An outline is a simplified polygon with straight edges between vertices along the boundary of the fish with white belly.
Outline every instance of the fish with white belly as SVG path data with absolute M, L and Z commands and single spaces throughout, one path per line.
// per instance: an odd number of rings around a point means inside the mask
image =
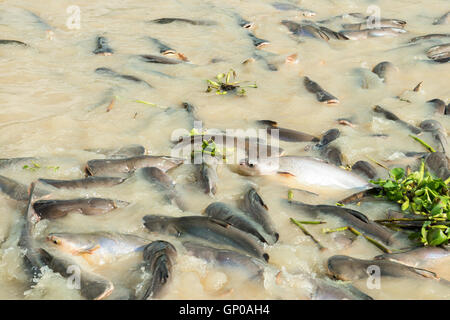
M 326 187 L 342 189 L 356 189 L 363 190 L 370 189 L 372 186 L 368 181 L 353 173 L 315 158 L 303 156 L 286 156 L 282 157 L 274 157 L 255 160 L 245 159 L 240 162 L 238 170 L 240 174 L 251 175 L 271 175 L 279 173 L 286 173 L 294 176 L 299 183 L 307 185 L 312 185 L 320 187 Z

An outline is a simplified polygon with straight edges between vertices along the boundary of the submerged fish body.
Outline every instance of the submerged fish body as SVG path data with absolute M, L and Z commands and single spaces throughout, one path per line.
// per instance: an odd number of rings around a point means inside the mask
M 335 277 L 341 280 L 350 281 L 369 278 L 370 274 L 368 273 L 369 267 L 376 267 L 379 269 L 381 277 L 396 277 L 417 279 L 421 280 L 430 279 L 438 280 L 437 276 L 432 272 L 427 270 L 414 268 L 406 265 L 387 260 L 366 260 L 358 259 L 348 256 L 337 255 L 329 258 L 327 263 L 329 272 Z
M 309 23 L 302 23 L 302 24 L 292 21 L 287 20 L 283 20 L 281 23 L 288 28 L 291 33 L 296 36 L 305 37 L 309 37 L 323 40 L 327 41 L 331 39 L 344 40 L 348 39 L 344 34 L 340 32 L 336 32 L 328 28 Z
M 372 72 L 376 74 L 379 78 L 383 80 L 383 82 L 387 82 L 389 79 L 391 73 L 399 71 L 398 70 L 398 68 L 392 63 L 388 61 L 384 61 L 379 63 L 372 69 Z
M 75 189 L 80 188 L 85 189 L 101 187 L 109 187 L 117 185 L 123 183 L 126 179 L 122 178 L 112 177 L 105 177 L 89 176 L 83 179 L 67 180 L 42 179 L 38 179 L 38 181 L 52 186 L 59 189 Z
M 260 243 L 252 236 L 222 221 L 203 216 L 186 216 L 177 218 L 173 217 L 153 215 L 148 215 L 143 218 L 145 227 L 152 232 L 160 232 L 172 235 L 182 239 L 201 239 L 212 243 L 237 249 L 250 255 L 268 261 L 269 255 L 264 252 Z
M 369 236 L 374 237 L 379 240 L 388 245 L 394 244 L 393 233 L 389 230 L 378 224 L 372 221 L 365 215 L 358 211 L 338 206 L 324 205 L 311 205 L 297 201 L 289 201 L 289 204 L 308 212 L 315 214 L 331 215 L 339 218 L 349 225 L 353 227 L 360 232 Z
M 386 119 L 394 121 L 400 124 L 410 130 L 412 133 L 417 134 L 421 133 L 422 131 L 421 129 L 408 123 L 402 120 L 397 116 L 391 112 L 385 109 L 378 105 L 376 105 L 373 110 L 377 113 L 383 114 Z
M 125 158 L 143 155 L 145 154 L 146 150 L 144 146 L 136 144 L 130 144 L 132 145 L 127 145 L 122 147 L 116 148 L 101 148 L 85 149 L 85 151 L 92 152 L 100 154 L 104 154 L 107 158 Z
M 303 82 L 306 89 L 310 92 L 315 94 L 317 99 L 319 102 L 323 102 L 329 104 L 335 104 L 339 103 L 339 99 L 334 96 L 326 91 L 318 84 L 307 77 L 304 77 L 304 82 Z
M 277 123 L 273 121 L 269 120 L 258 120 L 257 123 L 266 126 L 268 134 L 272 135 L 277 132 L 278 136 L 278 139 L 283 141 L 294 142 L 310 142 L 308 141 L 316 142 L 320 140 L 312 135 L 295 130 L 279 127 Z
M 199 165 L 197 165 L 199 169 L 199 179 L 201 183 L 203 189 L 206 194 L 213 196 L 216 194 L 218 181 L 219 179 L 217 173 L 218 159 L 214 157 L 210 157 L 205 155 L 203 157 L 203 162 Z
M 365 175 L 368 179 L 375 179 L 377 175 L 377 173 L 375 169 L 371 164 L 366 161 L 361 160 L 356 162 L 355 162 L 352 167 L 352 171 L 356 173 Z
M 168 24 L 176 22 L 185 23 L 193 25 L 198 25 L 209 26 L 216 25 L 218 24 L 214 21 L 210 20 L 194 20 L 183 18 L 161 18 L 150 21 L 152 22 L 160 24 Z
M 96 49 L 92 52 L 97 55 L 101 55 L 108 56 L 113 54 L 114 52 L 114 50 L 109 46 L 107 38 L 106 38 L 102 36 L 98 36 L 96 39 Z
M 23 47 L 27 47 L 29 46 L 25 43 L 21 41 L 15 40 L 0 39 L 0 45 L 11 45 L 9 44 L 23 46 Z
M 59 200 L 39 200 L 33 203 L 33 208 L 37 215 L 41 219 L 54 219 L 61 218 L 72 212 L 77 212 L 86 215 L 98 215 L 107 213 L 117 208 L 127 206 L 129 202 L 108 199 L 96 198 L 79 198 L 81 199 Z
M 142 251 L 144 246 L 150 242 L 145 239 L 134 235 L 106 232 L 95 232 L 93 233 L 52 233 L 47 236 L 47 242 L 59 250 L 75 256 L 81 256 L 87 260 L 90 264 L 102 265 L 113 261 L 118 258 L 134 252 Z
M 102 75 L 106 75 L 112 77 L 119 78 L 138 83 L 142 83 L 146 85 L 150 88 L 154 88 L 149 83 L 141 79 L 131 75 L 127 75 L 118 73 L 115 71 L 111 69 L 103 67 L 102 67 L 95 69 L 95 72 Z
M 139 156 L 121 159 L 97 159 L 88 161 L 86 168 L 87 174 L 94 176 L 120 176 L 133 173 L 138 169 L 145 167 L 157 167 L 165 172 L 182 164 L 184 159 L 165 156 L 157 156 L 143 155 Z
M 273 5 L 272 6 L 278 10 L 283 11 L 296 11 L 300 12 L 303 16 L 310 17 L 314 16 L 317 14 L 314 11 L 306 9 L 300 7 L 289 3 L 275 2 L 271 4 Z
M 159 53 L 164 55 L 169 54 L 175 54 L 176 52 L 177 51 L 170 47 L 166 44 L 155 38 L 151 37 L 146 37 L 151 41 L 158 47 Z
M 29 199 L 28 188 L 28 186 L 22 184 L 12 179 L 0 175 L 0 192 L 1 192 L 7 195 L 12 199 L 20 201 L 25 201 Z
M 80 292 L 82 296 L 89 300 L 101 300 L 106 298 L 114 291 L 114 286 L 112 282 L 100 276 L 81 269 L 80 271 L 79 278 Z M 47 251 L 43 249 L 39 249 L 40 254 L 44 263 L 51 269 L 65 278 L 70 278 L 74 273 L 69 270 L 73 270 L 73 266 L 77 266 L 76 262 L 66 258 L 62 258 L 51 254 Z
M 429 154 L 426 158 L 425 163 L 428 169 L 435 175 L 445 181 L 445 180 L 449 178 L 450 176 L 449 162 L 446 156 L 443 152 L 434 152 Z
M 321 279 L 317 278 L 312 280 L 314 287 L 314 291 L 312 295 L 312 300 L 373 300 L 372 298 L 359 290 L 350 284 L 326 279 Z
M 160 297 L 164 288 L 170 280 L 172 275 L 172 267 L 177 256 L 177 252 L 174 246 L 168 242 L 164 241 L 154 241 L 144 247 L 143 252 L 143 261 L 142 265 L 146 272 L 150 273 L 150 278 L 144 282 L 142 288 L 136 297 L 139 300 L 155 299 Z
M 427 57 L 438 63 L 444 63 L 450 61 L 450 43 L 434 46 L 428 49 L 426 53 Z
M 353 173 L 340 168 L 336 166 L 315 158 L 310 157 L 292 156 L 283 156 L 283 157 L 254 160 L 246 160 L 241 162 L 239 166 L 239 171 L 244 174 L 251 175 L 270 175 L 278 173 L 287 173 L 293 175 L 302 184 L 319 186 L 320 187 L 326 187 L 344 189 L 359 189 L 364 190 L 372 187 L 366 180 Z
M 264 267 L 264 263 L 260 260 L 244 254 L 231 250 L 219 248 L 216 248 L 193 242 L 185 241 L 183 245 L 189 253 L 208 262 L 213 263 L 223 268 L 233 271 L 236 269 L 240 270 L 248 274 L 250 279 L 260 279 L 263 277 Z
M 402 263 L 412 267 L 422 267 L 431 266 L 444 260 L 447 260 L 450 256 L 450 250 L 447 245 L 447 247 L 419 247 L 399 252 L 384 254 L 375 257 L 375 259 L 391 260 L 392 261 Z

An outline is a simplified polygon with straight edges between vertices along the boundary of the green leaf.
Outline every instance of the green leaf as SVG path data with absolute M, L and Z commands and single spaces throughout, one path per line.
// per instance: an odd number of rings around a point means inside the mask
M 427 237 L 427 241 L 430 246 L 437 246 L 441 244 L 442 244 L 448 240 L 447 236 L 444 233 L 441 229 L 434 228 L 429 231 Z
M 390 171 L 390 175 L 393 179 L 398 180 L 399 180 L 404 177 L 405 173 L 405 170 L 402 168 L 395 168 Z
M 402 204 L 401 209 L 402 211 L 406 211 L 409 207 L 409 199 L 408 199 Z

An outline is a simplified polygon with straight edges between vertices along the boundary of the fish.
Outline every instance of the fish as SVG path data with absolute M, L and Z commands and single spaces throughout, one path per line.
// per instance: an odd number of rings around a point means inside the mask
M 336 278 L 345 281 L 352 281 L 361 279 L 365 279 L 369 277 L 368 268 L 371 266 L 378 267 L 380 272 L 380 277 L 395 277 L 417 279 L 421 280 L 426 279 L 430 279 L 439 280 L 436 274 L 430 271 L 423 269 L 415 268 L 391 261 L 387 260 L 364 260 L 342 255 L 336 255 L 328 258 L 327 266 L 330 273 Z
M 109 187 L 117 185 L 122 183 L 126 180 L 125 178 L 111 177 L 105 177 L 89 176 L 83 179 L 65 180 L 44 179 L 42 178 L 38 179 L 38 181 L 52 186 L 59 189 L 79 189 L 77 188 L 86 189 L 102 187 Z
M 282 20 L 281 24 L 287 27 L 290 32 L 295 36 L 316 38 L 322 40 L 329 41 L 330 39 L 345 40 L 349 40 L 346 36 L 339 32 L 336 32 L 328 28 L 309 23 L 300 24 L 296 22 L 287 20 Z
M 71 233 L 67 232 L 53 233 L 48 234 L 45 241 L 53 248 L 74 256 L 80 256 L 86 260 L 89 264 L 96 265 L 102 265 L 112 263 L 117 259 L 134 252 L 141 252 L 149 242 L 149 240 L 130 234 L 107 232 L 100 231 L 89 233 Z
M 166 55 L 169 54 L 175 54 L 176 52 L 176 50 L 170 47 L 159 40 L 155 38 L 151 37 L 146 37 L 158 47 L 160 54 Z
M 256 52 L 253 53 L 253 58 L 248 59 L 243 62 L 243 64 L 249 63 L 248 62 L 249 60 L 253 60 L 255 59 L 263 62 L 267 70 L 272 71 L 278 71 L 278 67 L 274 64 L 268 61 L 268 59 L 260 54 L 259 54 Z
M 234 16 L 236 20 L 238 25 L 243 28 L 248 29 L 249 29 L 253 28 L 254 24 L 254 23 L 243 18 L 243 17 L 236 13 L 234 13 Z
M 144 146 L 136 144 L 132 144 L 117 148 L 102 148 L 84 149 L 85 151 L 92 152 L 100 154 L 104 154 L 107 158 L 126 158 L 130 157 L 139 156 L 145 154 L 146 150 Z
M 430 247 L 418 247 L 405 250 L 398 252 L 383 254 L 375 257 L 376 260 L 388 260 L 404 264 L 413 267 L 431 267 L 437 263 L 439 263 L 448 259 L 450 255 L 450 251 L 448 246 Z
M 97 55 L 109 56 L 113 54 L 114 52 L 114 50 L 109 46 L 107 38 L 102 36 L 98 36 L 96 39 L 96 49 L 92 52 Z
M 446 111 L 446 105 L 444 101 L 440 99 L 436 98 L 434 99 L 428 100 L 427 103 L 431 104 L 435 109 L 435 111 L 436 113 L 444 115 Z
M 370 179 L 374 179 L 377 175 L 376 169 L 368 162 L 363 160 L 359 160 L 353 164 L 351 168 L 353 172 L 364 175 L 365 176 Z
M 204 214 L 210 218 L 222 221 L 253 236 L 262 242 L 269 244 L 270 240 L 266 240 L 264 233 L 261 226 L 257 224 L 251 219 L 243 212 L 236 208 L 222 202 L 213 202 L 204 209 Z
M 309 78 L 305 76 L 304 79 L 304 85 L 307 90 L 308 91 L 315 94 L 318 101 L 321 102 L 329 104 L 335 104 L 339 103 L 339 102 L 338 98 L 337 98 L 328 92 L 323 89 L 320 85 L 313 81 Z
M 261 139 L 252 137 L 245 137 L 230 136 L 219 133 L 215 133 L 211 134 L 207 134 L 187 136 L 181 137 L 178 142 L 172 149 L 187 149 L 189 156 L 192 151 L 202 151 L 203 141 L 214 141 L 217 153 L 226 154 L 226 150 L 231 149 L 236 149 L 242 152 L 246 155 L 250 154 L 257 157 L 268 156 L 279 156 L 285 153 L 282 148 L 266 144 L 266 142 Z
M 161 18 L 150 21 L 151 22 L 161 24 L 169 24 L 175 22 L 180 22 L 189 24 L 194 25 L 198 25 L 209 26 L 216 25 L 218 24 L 214 21 L 210 20 L 194 20 L 182 18 Z
M 448 103 L 445 109 L 444 115 L 445 114 L 446 115 L 450 115 L 450 103 Z
M 445 181 L 447 179 L 450 177 L 449 161 L 445 154 L 442 152 L 431 152 L 426 158 L 425 163 L 428 169 L 438 177 Z
M 400 119 L 394 114 L 378 105 L 377 105 L 373 108 L 374 112 L 383 114 L 386 119 L 394 121 L 409 129 L 412 133 L 417 134 L 421 133 L 422 131 L 421 129 L 406 122 Z
M 446 34 L 441 33 L 437 34 L 429 34 L 421 36 L 413 37 L 415 38 L 410 39 L 409 43 L 415 43 L 424 40 L 430 40 L 446 38 L 450 37 L 450 33 Z
M 214 196 L 216 194 L 218 181 L 219 179 L 217 173 L 218 160 L 216 157 L 212 157 L 207 155 L 203 155 L 203 162 L 199 165 L 195 165 L 199 167 L 199 179 L 203 188 L 204 192 L 210 196 Z
M 251 39 L 254 46 L 254 47 L 259 48 L 260 48 L 269 44 L 271 43 L 267 40 L 256 37 L 253 33 L 249 32 L 247 34 L 250 39 Z
M 442 125 L 437 121 L 435 120 L 429 119 L 421 122 L 419 126 L 423 131 L 430 132 L 435 140 L 437 141 L 442 148 L 442 151 L 447 155 L 448 144 L 446 136 L 446 131 Z
M 171 65 L 183 63 L 184 61 L 169 58 L 160 56 L 152 55 L 146 54 L 148 55 L 140 55 L 141 59 L 145 62 L 149 63 L 164 64 L 169 64 Z
M 340 130 L 336 128 L 332 128 L 324 133 L 319 141 L 315 146 L 317 148 L 322 148 L 338 138 L 339 138 L 340 134 Z
M 379 199 L 374 197 L 375 196 L 379 194 L 381 190 L 381 188 L 377 186 L 373 186 L 375 187 L 366 190 L 357 192 L 337 202 L 337 203 L 344 204 L 355 203 L 360 202 L 367 199 L 374 200 Z M 381 197 L 380 201 L 382 201 Z
M 9 167 L 20 164 L 25 163 L 29 163 L 30 161 L 37 160 L 37 158 L 35 157 L 19 157 L 17 158 L 6 158 L 0 159 L 0 169 L 8 168 Z
M 339 15 L 326 19 L 318 21 L 316 22 L 323 24 L 323 23 L 327 23 L 340 19 L 348 18 L 351 17 L 361 19 L 367 19 L 368 17 L 361 13 L 345 13 L 347 14 L 343 14 Z
M 115 209 L 125 207 L 130 204 L 124 201 L 98 198 L 78 198 L 80 199 L 58 200 L 38 200 L 32 204 L 33 209 L 36 213 L 39 219 L 56 219 L 64 217 L 71 212 L 75 212 L 86 215 L 99 215 L 107 213 Z
M 139 294 L 137 294 L 136 299 L 141 300 L 155 299 L 161 296 L 164 288 L 170 280 L 172 275 L 172 270 L 177 254 L 175 247 L 169 242 L 158 240 L 146 245 L 143 251 L 143 261 L 142 265 L 146 272 L 150 273 L 151 277 L 143 284 Z
M 189 241 L 185 241 L 181 243 L 186 249 L 188 253 L 206 261 L 210 263 L 213 263 L 221 267 L 232 271 L 236 269 L 244 272 L 248 275 L 250 279 L 263 279 L 264 267 L 265 267 L 264 263 L 260 260 L 252 257 L 229 249 L 217 248 Z
M 156 167 L 144 167 L 139 170 L 146 181 L 150 182 L 163 192 L 167 200 L 176 204 L 182 211 L 186 211 L 186 206 L 184 202 L 180 197 L 176 189 L 176 185 L 169 175 L 162 170 Z
M 21 41 L 16 40 L 12 40 L 0 39 L 0 45 L 8 45 L 12 44 L 13 45 L 17 45 L 25 47 L 28 47 L 29 45 Z
M 372 300 L 374 299 L 367 295 L 348 283 L 337 281 L 332 281 L 328 279 L 314 278 L 316 279 L 310 279 L 314 286 L 313 292 L 311 296 L 311 300 Z
M 450 11 L 449 11 L 442 16 L 437 19 L 433 22 L 433 25 L 440 25 L 449 24 L 450 22 Z
M 406 21 L 401 20 L 397 19 L 379 19 L 376 23 L 377 28 L 391 27 L 394 28 L 404 28 L 406 24 Z M 346 30 L 361 30 L 366 28 L 369 29 L 368 27 L 370 22 L 370 20 L 366 19 L 366 21 L 359 23 L 347 24 L 343 24 L 342 27 Z
M 383 37 L 387 36 L 392 37 L 399 36 L 400 34 L 407 33 L 407 31 L 401 28 L 387 27 L 380 27 L 382 28 L 377 28 L 357 30 L 344 30 L 338 31 L 342 36 L 350 40 L 359 40 L 366 39 L 370 37 Z
M 160 156 L 143 155 L 139 156 L 120 159 L 96 159 L 87 161 L 86 169 L 87 175 L 98 176 L 116 176 L 122 174 L 129 174 L 133 173 L 138 169 L 145 167 L 156 167 L 166 172 L 171 169 L 176 168 L 184 162 L 184 159 L 167 156 Z
M 372 72 L 376 74 L 383 82 L 388 82 L 391 74 L 397 72 L 398 72 L 398 68 L 392 63 L 388 61 L 384 61 L 379 63 L 372 69 Z
M 310 17 L 317 15 L 315 14 L 317 13 L 311 10 L 302 8 L 298 6 L 292 4 L 279 2 L 275 2 L 271 4 L 271 5 L 278 10 L 283 11 L 296 11 L 300 12 L 303 16 Z
M 105 67 L 100 67 L 95 70 L 96 73 L 116 78 L 119 78 L 127 80 L 138 83 L 142 83 L 146 85 L 150 88 L 154 87 L 147 82 L 141 79 L 131 75 L 120 74 L 113 70 Z
M 343 157 L 342 153 L 338 147 L 330 145 L 326 145 L 326 146 L 319 149 L 320 151 L 320 155 L 325 161 L 338 167 L 343 165 Z
M 261 226 L 265 232 L 270 238 L 266 236 L 266 239 L 269 239 L 268 243 L 273 244 L 277 242 L 279 238 L 279 233 L 275 230 L 273 222 L 268 211 L 268 207 L 260 196 L 254 188 L 250 187 L 246 193 L 245 193 L 240 205 L 240 209 L 246 213 L 250 218 Z
M 96 274 L 89 272 L 80 268 L 81 271 L 79 280 L 80 288 L 80 294 L 85 298 L 89 300 L 101 300 L 107 298 L 114 291 L 114 286 L 112 282 Z M 46 249 L 40 248 L 39 253 L 44 263 L 52 270 L 65 278 L 73 277 L 74 273 L 70 272 L 71 268 L 78 265 L 76 263 L 70 259 L 58 257 L 49 253 Z
M 272 134 L 276 129 L 278 132 L 278 139 L 283 141 L 294 142 L 318 142 L 320 139 L 312 135 L 295 130 L 279 127 L 277 122 L 269 120 L 258 120 L 257 123 L 263 125 L 267 127 L 267 133 Z
M 1 175 L 0 176 L 0 192 L 1 192 L 9 196 L 11 199 L 19 201 L 25 201 L 29 199 L 29 196 L 28 191 L 29 187 L 14 180 Z
M 325 205 L 312 205 L 301 202 L 300 201 L 288 200 L 288 203 L 292 206 L 300 209 L 315 216 L 319 214 L 338 217 L 350 226 L 353 227 L 360 232 L 368 236 L 374 237 L 387 245 L 392 245 L 394 242 L 393 233 L 389 230 L 371 220 L 361 212 L 351 209 L 339 206 Z
M 438 45 L 434 46 L 428 49 L 426 52 L 427 57 L 438 63 L 444 63 L 450 61 L 450 43 L 446 43 L 448 44 Z
M 162 233 L 171 235 L 181 239 L 202 239 L 212 243 L 233 248 L 257 258 L 269 261 L 269 255 L 264 252 L 260 242 L 250 235 L 222 221 L 203 216 L 192 216 L 174 217 L 154 215 L 147 215 L 143 218 L 145 227 L 151 232 Z
M 294 176 L 300 184 L 351 190 L 358 189 L 361 191 L 371 188 L 371 184 L 361 177 L 351 172 L 345 170 L 316 158 L 303 156 L 283 156 L 281 157 L 272 157 L 256 160 L 246 159 L 240 162 L 238 170 L 240 174 L 249 175 L 272 175 L 278 173 L 286 173 Z

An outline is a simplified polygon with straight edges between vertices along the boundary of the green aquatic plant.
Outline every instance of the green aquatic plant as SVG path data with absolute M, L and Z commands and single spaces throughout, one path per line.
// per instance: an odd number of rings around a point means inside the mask
M 34 161 L 31 161 L 31 165 L 25 165 L 22 167 L 24 170 L 35 171 L 42 168 L 41 165 Z M 54 169 L 52 170 L 56 171 L 61 167 L 57 166 L 47 166 L 46 169 Z
M 216 94 L 223 95 L 227 94 L 229 92 L 235 93 L 240 96 L 246 96 L 246 91 L 244 87 L 257 88 L 256 83 L 252 84 L 247 84 L 243 85 L 244 83 L 248 83 L 248 81 L 240 82 L 234 81 L 237 75 L 236 71 L 231 69 L 226 73 L 221 73 L 217 75 L 215 81 L 211 80 L 206 80 L 208 85 L 206 92 L 210 92 L 215 89 Z
M 380 193 L 375 197 L 382 197 L 388 200 L 399 204 L 402 211 L 413 215 L 413 218 L 407 217 L 406 220 L 396 219 L 380 220 L 379 222 L 401 229 L 405 221 L 412 222 L 407 225 L 410 229 L 413 221 L 416 225 L 415 232 L 411 234 L 411 239 L 416 239 L 426 246 L 436 246 L 448 243 L 450 236 L 450 193 L 449 189 L 450 177 L 445 182 L 442 179 L 433 177 L 425 168 L 425 163 L 422 161 L 419 171 L 412 172 L 411 170 L 406 171 L 402 168 L 395 168 L 389 171 L 389 178 L 385 179 L 371 180 L 370 182 L 380 187 Z

